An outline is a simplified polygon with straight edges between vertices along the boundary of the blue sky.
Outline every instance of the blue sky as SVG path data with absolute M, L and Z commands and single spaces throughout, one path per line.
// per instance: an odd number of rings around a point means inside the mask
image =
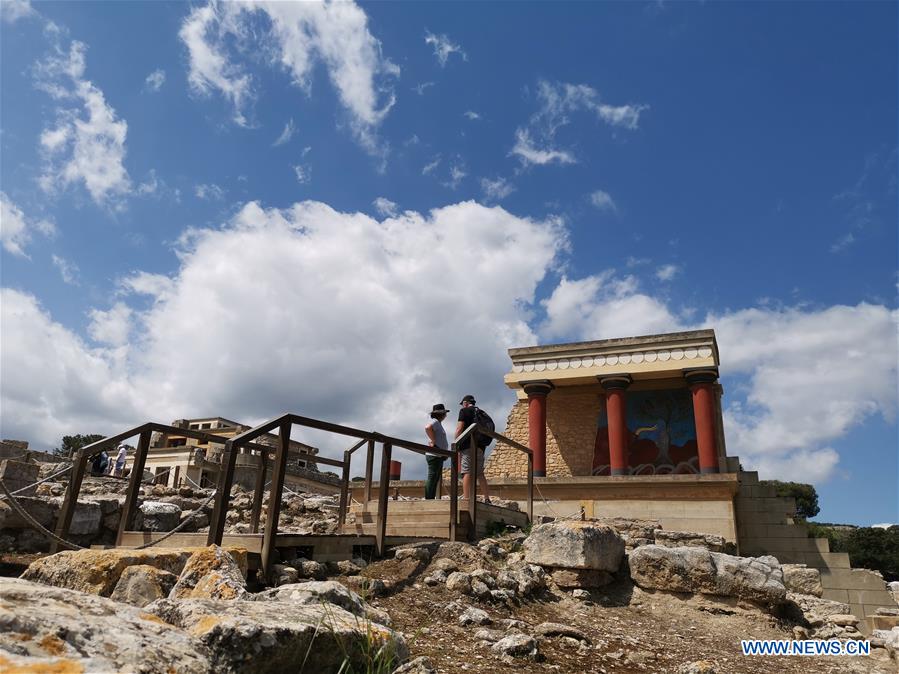
M 822 519 L 866 524 L 899 521 L 896 411 L 897 157 L 897 11 L 895 3 L 382 3 L 358 5 L 4 2 L 0 73 L 0 187 L 2 191 L 2 434 L 50 447 L 65 432 L 110 432 L 142 421 L 219 414 L 252 423 L 288 409 L 415 437 L 432 403 L 473 391 L 501 420 L 512 399 L 501 383 L 510 346 L 714 327 L 721 349 L 728 449 L 767 476 L 812 481 L 821 492 Z M 410 474 L 423 471 L 407 456 Z

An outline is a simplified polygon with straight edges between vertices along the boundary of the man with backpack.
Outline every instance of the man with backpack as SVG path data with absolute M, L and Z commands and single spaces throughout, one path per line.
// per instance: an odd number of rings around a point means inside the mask
M 460 404 L 462 408 L 459 414 L 455 437 L 458 438 L 471 424 L 476 423 L 490 430 L 494 430 L 494 423 L 487 413 L 477 407 L 475 398 L 471 395 L 465 395 Z M 488 483 L 484 474 L 484 465 L 485 449 L 494 440 L 489 436 L 475 432 L 475 440 L 477 447 L 477 477 L 481 492 L 484 496 L 485 502 L 490 503 Z M 471 487 L 470 442 L 467 437 L 461 446 L 457 447 L 461 454 L 461 472 L 463 480 L 463 499 L 470 499 Z

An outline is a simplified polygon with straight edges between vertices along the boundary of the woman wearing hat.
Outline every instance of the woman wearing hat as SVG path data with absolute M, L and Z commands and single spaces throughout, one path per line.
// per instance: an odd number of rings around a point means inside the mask
M 446 418 L 448 411 L 442 403 L 433 405 L 430 415 L 431 421 L 426 425 L 425 430 L 429 440 L 429 446 L 444 450 L 448 450 L 448 441 L 442 422 Z M 435 499 L 437 486 L 441 479 L 445 457 L 427 453 L 426 458 L 428 469 L 428 474 L 425 489 L 425 499 Z

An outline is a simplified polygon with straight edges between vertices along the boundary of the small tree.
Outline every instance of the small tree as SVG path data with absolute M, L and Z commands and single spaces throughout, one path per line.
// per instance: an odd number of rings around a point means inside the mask
M 107 436 L 96 434 L 78 434 L 73 436 L 67 435 L 62 438 L 61 445 L 53 450 L 54 454 L 71 457 L 79 450 L 83 447 L 103 439 Z
M 779 497 L 792 497 L 796 502 L 797 509 L 796 516 L 803 519 L 808 519 L 813 517 L 819 513 L 818 496 L 815 487 L 810 484 L 791 482 L 783 482 L 775 480 L 770 480 L 766 481 L 760 481 L 760 485 L 775 487 Z
M 852 531 L 848 536 L 845 542 L 846 551 L 849 555 L 852 566 L 856 568 L 862 568 L 880 571 L 886 581 L 899 580 L 899 526 L 895 525 L 888 528 L 860 527 Z

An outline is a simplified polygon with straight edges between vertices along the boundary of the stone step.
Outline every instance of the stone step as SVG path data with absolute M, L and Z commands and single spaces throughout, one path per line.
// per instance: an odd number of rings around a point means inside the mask
M 388 522 L 386 529 L 386 536 L 411 536 L 427 538 L 449 539 L 449 525 L 444 522 L 425 521 L 414 525 L 393 525 Z M 343 533 L 362 535 L 376 535 L 376 524 L 348 524 L 341 529 Z M 467 529 L 460 526 L 457 531 L 460 538 L 466 538 Z
M 895 627 L 899 627 L 899 616 L 884 616 L 875 614 L 867 617 L 872 629 L 892 630 Z
M 887 592 L 885 581 L 876 573 L 863 569 L 830 569 L 821 571 L 821 577 L 822 585 L 825 589 L 829 588 L 836 589 L 871 590 Z
M 808 552 L 813 553 L 829 553 L 829 543 L 827 539 L 807 538 L 767 537 L 763 538 L 746 538 L 740 539 L 741 551 L 760 551 L 777 556 L 779 552 L 798 553 Z
M 821 570 L 828 569 L 851 569 L 848 554 L 846 553 L 822 552 L 815 553 L 809 552 L 799 552 L 781 551 L 776 553 L 772 553 L 781 563 L 802 564 Z M 757 556 L 766 553 L 757 551 L 749 553 L 741 546 L 741 554 L 751 556 Z

